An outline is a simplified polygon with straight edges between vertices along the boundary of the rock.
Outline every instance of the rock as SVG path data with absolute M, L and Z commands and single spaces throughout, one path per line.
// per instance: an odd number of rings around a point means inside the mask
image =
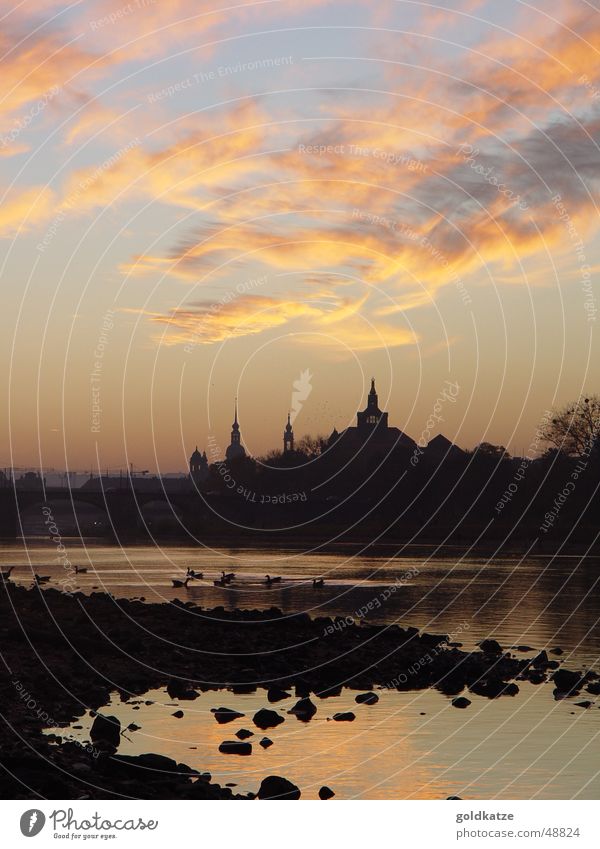
M 520 645 L 512 647 L 517 651 L 522 652 L 529 652 L 534 651 L 533 647 L 531 647 L 527 645 Z
M 179 719 L 184 717 L 184 712 L 181 710 L 175 711 L 177 712 L 172 713 L 172 716 Z
M 555 683 L 556 689 L 559 693 L 576 695 L 583 682 L 581 673 L 571 671 L 564 669 L 559 669 L 553 674 L 552 679 Z
M 291 697 L 290 693 L 280 688 L 276 687 L 271 687 L 267 692 L 267 698 L 270 703 L 274 703 Z
M 600 681 L 595 682 L 589 682 L 586 688 L 587 692 L 593 695 L 600 695 Z
M 336 795 L 333 790 L 326 786 L 322 786 L 318 791 L 319 799 L 323 800 L 327 800 L 332 798 Z
M 358 704 L 362 704 L 373 705 L 379 701 L 379 697 L 376 693 L 372 692 L 358 694 L 355 698 L 355 702 Z
M 448 799 L 446 800 L 462 800 L 462 798 L 460 797 L 455 796 L 451 796 L 446 798 Z
M 325 699 L 339 696 L 342 691 L 342 685 L 335 685 L 331 686 L 325 686 L 317 691 L 315 689 L 315 694 L 321 699 Z
M 283 777 L 275 776 L 267 776 L 261 783 L 257 796 L 259 800 L 282 800 L 280 799 L 295 800 L 300 799 L 301 793 L 298 787 Z
M 592 702 L 588 700 L 585 700 L 574 704 L 577 706 L 587 709 L 591 707 L 592 703 Z
M 313 717 L 317 710 L 316 706 L 314 704 L 309 698 L 305 697 L 300 699 L 287 713 L 292 714 L 302 721 L 308 721 Z
M 211 711 L 214 715 L 216 720 L 219 724 L 225 724 L 246 716 L 242 713 L 225 707 L 221 707 L 217 708 L 212 708 Z
M 127 775 L 136 781 L 160 780 L 167 774 L 179 773 L 190 775 L 196 773 L 184 764 L 179 764 L 173 759 L 153 753 L 147 753 L 136 756 L 117 755 L 110 759 L 111 768 L 122 774 Z
M 355 714 L 351 712 L 340 712 L 333 715 L 333 720 L 337 722 L 351 722 L 355 720 Z
M 273 741 L 266 737 L 265 737 L 260 740 L 259 744 L 262 748 L 266 749 L 273 745 Z
M 168 694 L 171 699 L 184 700 L 193 700 L 199 697 L 199 693 L 194 690 L 187 684 L 183 681 L 176 679 L 171 679 L 168 684 L 166 689 Z
M 252 753 L 252 743 L 242 742 L 237 740 L 235 741 L 223 741 L 219 747 L 219 752 L 226 754 L 233 754 L 247 756 Z
M 465 688 L 464 673 L 461 671 L 450 671 L 443 676 L 435 685 L 438 690 L 446 695 L 458 695 Z
M 236 737 L 237 737 L 241 740 L 247 739 L 248 738 L 252 736 L 254 736 L 254 732 L 251 731 L 247 729 L 241 729 L 236 733 Z
M 86 775 L 92 772 L 92 767 L 88 764 L 83 762 L 79 762 L 71 765 L 70 770 L 78 774 Z
M 116 750 L 119 746 L 120 742 L 121 726 L 119 719 L 114 716 L 105 716 L 101 714 L 97 714 L 92 725 L 90 732 L 90 738 L 93 743 L 104 743 Z
M 302 679 L 298 679 L 295 686 L 295 693 L 296 697 L 301 698 L 308 698 L 310 694 L 311 690 L 310 685 L 306 681 Z
M 492 639 L 487 639 L 480 642 L 479 644 L 481 651 L 487 654 L 493 654 L 495 655 L 502 654 L 502 648 L 496 640 Z
M 555 648 L 551 650 L 551 653 L 559 656 L 563 654 L 564 653 L 561 647 L 555 647 Z
M 140 726 L 133 722 L 132 722 L 127 726 L 127 730 L 133 732 L 140 730 L 141 726 Z
M 452 700 L 452 706 L 456 708 L 463 709 L 468 707 L 471 703 L 471 701 L 465 697 L 459 697 Z
M 276 727 L 285 721 L 283 716 L 282 716 L 275 711 L 264 708 L 257 711 L 253 718 L 253 721 L 256 726 L 262 730 Z
M 471 685 L 469 689 L 473 693 L 489 698 L 496 698 L 502 695 L 515 696 L 519 691 L 518 686 L 512 682 L 509 683 L 499 679 L 483 679 Z
M 539 668 L 543 668 L 547 666 L 548 662 L 548 657 L 547 652 L 543 649 L 536 657 L 532 659 L 531 663 L 534 667 Z

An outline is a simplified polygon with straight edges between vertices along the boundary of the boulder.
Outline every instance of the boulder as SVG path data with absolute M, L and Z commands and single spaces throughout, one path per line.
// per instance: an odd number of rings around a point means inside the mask
M 555 683 L 556 691 L 563 694 L 576 694 L 581 686 L 583 682 L 581 673 L 571 671 L 564 669 L 559 669 L 553 674 L 552 679 Z
M 339 696 L 342 691 L 342 685 L 333 685 L 329 686 L 325 685 L 317 690 L 315 690 L 315 694 L 321 699 L 325 699 Z
M 500 679 L 483 679 L 472 684 L 469 688 L 471 692 L 488 698 L 496 698 L 502 695 L 507 695 L 512 696 L 516 695 L 519 691 L 518 685 L 512 682 L 506 682 Z
M 311 688 L 309 684 L 303 679 L 297 679 L 295 686 L 295 694 L 297 698 L 308 698 L 311 692 Z
M 181 710 L 178 710 L 173 713 L 172 712 L 172 716 L 179 719 L 179 718 L 183 718 L 184 714 L 185 713 Z
M 176 679 L 171 679 L 167 685 L 167 693 L 171 699 L 184 700 L 193 700 L 199 697 L 199 693 L 194 690 L 187 684 L 183 681 Z
M 234 710 L 224 707 L 217 708 L 212 708 L 211 711 L 214 715 L 218 724 L 225 724 L 233 721 L 236 719 L 244 717 L 244 714 Z
M 313 717 L 317 710 L 316 706 L 314 704 L 308 697 L 302 698 L 287 712 L 296 716 L 298 720 L 304 721 L 308 721 Z
M 334 791 L 330 788 L 326 786 L 322 786 L 318 791 L 319 799 L 324 800 L 332 799 L 335 795 Z
M 502 648 L 496 640 L 492 639 L 487 639 L 480 642 L 479 644 L 481 651 L 487 654 L 492 654 L 497 655 L 502 654 Z
M 254 732 L 251 731 L 247 729 L 241 729 L 237 732 L 236 733 L 236 737 L 238 737 L 238 739 L 243 740 L 247 739 L 252 736 L 254 736 Z
M 333 720 L 337 722 L 351 722 L 355 720 L 355 714 L 351 712 L 340 712 L 333 715 Z
M 266 749 L 273 745 L 273 741 L 266 737 L 264 737 L 259 741 L 259 745 L 264 749 Z
M 252 753 L 252 744 L 247 742 L 242 742 L 238 740 L 233 741 L 223 741 L 219 747 L 219 752 L 226 754 L 233 754 L 247 756 Z
M 101 714 L 97 714 L 92 725 L 90 732 L 90 738 L 93 743 L 103 743 L 116 750 L 119 746 L 120 742 L 121 726 L 119 719 L 114 716 L 105 716 Z
M 261 783 L 257 796 L 259 800 L 295 800 L 300 799 L 301 793 L 298 787 L 291 782 L 284 778 L 279 776 L 267 776 Z
M 291 697 L 290 693 L 278 687 L 271 687 L 267 692 L 267 698 L 270 703 L 274 703 Z
M 456 708 L 463 709 L 467 708 L 471 703 L 471 701 L 465 697 L 459 697 L 452 700 L 452 706 Z
M 355 702 L 358 704 L 362 704 L 373 705 L 379 701 L 379 697 L 376 693 L 372 692 L 358 694 L 355 698 Z
M 595 682 L 589 682 L 587 688 L 587 692 L 593 695 L 600 695 L 600 680 Z
M 265 730 L 269 728 L 273 728 L 284 722 L 284 717 L 275 711 L 264 708 L 257 711 L 253 718 L 253 721 L 256 726 L 262 730 Z

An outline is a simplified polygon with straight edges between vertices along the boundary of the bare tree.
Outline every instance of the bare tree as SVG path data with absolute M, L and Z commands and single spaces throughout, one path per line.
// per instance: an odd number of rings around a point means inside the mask
M 324 453 L 327 448 L 327 438 L 322 435 L 314 436 L 306 435 L 301 438 L 297 444 L 297 450 L 304 454 L 310 458 L 314 458 Z
M 556 412 L 553 417 L 542 429 L 542 438 L 562 452 L 571 456 L 589 456 L 598 445 L 600 433 L 600 396 L 594 395 L 580 398 L 577 402 L 571 403 Z

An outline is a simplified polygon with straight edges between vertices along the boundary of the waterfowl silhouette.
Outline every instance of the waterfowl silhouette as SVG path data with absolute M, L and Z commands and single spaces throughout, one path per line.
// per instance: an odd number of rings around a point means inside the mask
M 51 578 L 51 576 L 40 576 L 36 574 L 34 574 L 34 582 L 39 585 L 40 584 L 49 582 Z
M 281 582 L 282 578 L 280 576 L 274 577 L 269 576 L 271 575 L 266 575 L 265 577 L 267 586 L 271 586 L 273 583 L 277 583 Z
M 202 579 L 203 577 L 203 573 L 201 572 L 196 572 L 195 570 L 191 569 L 188 567 L 186 574 L 189 577 L 195 579 Z
M 187 588 L 188 583 L 190 579 L 189 575 L 185 580 L 172 579 L 172 584 L 174 588 Z
M 6 581 L 10 580 L 10 578 L 11 574 L 15 567 L 11 566 L 7 571 L 0 571 L 0 580 L 2 581 Z
M 313 589 L 316 588 L 320 588 L 324 586 L 324 580 L 323 578 L 315 579 L 317 578 L 313 579 Z
M 81 567 L 77 565 L 76 564 L 74 568 L 75 570 L 75 574 L 80 574 L 87 573 L 88 570 L 87 567 Z

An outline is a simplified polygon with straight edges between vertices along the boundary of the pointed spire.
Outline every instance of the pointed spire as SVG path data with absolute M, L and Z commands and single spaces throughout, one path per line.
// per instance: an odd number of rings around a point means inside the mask
M 234 410 L 234 424 L 238 424 L 238 413 L 237 396 L 235 397 Z
M 375 393 L 376 392 L 375 385 L 375 379 L 373 376 L 371 379 L 371 393 Z

